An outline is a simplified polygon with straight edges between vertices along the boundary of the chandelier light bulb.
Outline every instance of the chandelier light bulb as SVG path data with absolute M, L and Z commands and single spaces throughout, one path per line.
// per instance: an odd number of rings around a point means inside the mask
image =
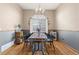
M 38 14 L 44 14 L 45 10 L 45 9 L 40 7 L 40 3 L 39 5 L 36 9 L 35 7 L 35 13 Z
M 42 10 L 42 8 L 39 8 L 40 13 Z
M 42 15 L 45 11 L 45 9 L 42 9 Z
M 36 14 L 38 12 L 38 8 L 36 8 L 35 11 Z

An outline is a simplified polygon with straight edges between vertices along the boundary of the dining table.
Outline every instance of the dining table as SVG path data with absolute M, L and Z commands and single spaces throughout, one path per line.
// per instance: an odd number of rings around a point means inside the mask
M 38 50 L 43 52 L 41 53 L 44 54 L 44 51 L 45 47 L 44 46 L 47 39 L 47 37 L 44 32 L 43 34 L 42 32 L 40 33 L 36 32 L 32 34 L 28 39 L 28 41 L 32 42 L 31 43 L 32 49 L 32 54 L 34 54 L 36 50 L 37 52 Z

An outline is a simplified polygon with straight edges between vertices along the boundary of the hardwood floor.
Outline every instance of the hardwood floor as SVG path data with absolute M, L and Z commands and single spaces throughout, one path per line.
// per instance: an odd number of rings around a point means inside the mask
M 50 46 L 47 42 L 46 47 L 47 50 L 44 52 L 45 55 L 48 55 L 49 54 L 49 55 L 78 55 L 79 53 L 78 51 L 76 51 L 76 50 L 70 47 L 64 43 L 59 41 L 54 41 L 54 46 L 55 46 L 55 52 L 54 51 L 53 45 Z M 32 54 L 32 51 L 31 51 L 31 46 L 29 45 L 27 47 L 26 46 L 24 47 L 24 43 L 21 44 L 20 45 L 14 45 L 5 51 L 1 53 L 1 55 L 31 55 Z M 35 55 L 41 55 L 42 53 L 41 51 L 37 51 L 35 52 Z M 23 47 L 24 47 L 24 48 Z M 47 53 L 48 52 L 48 53 Z

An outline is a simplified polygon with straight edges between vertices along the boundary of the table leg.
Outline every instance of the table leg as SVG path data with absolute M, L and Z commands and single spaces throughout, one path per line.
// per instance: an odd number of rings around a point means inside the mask
M 32 55 L 34 55 L 36 48 L 36 46 L 33 42 L 32 44 Z
M 44 48 L 44 42 L 42 42 L 42 47 L 41 45 L 42 51 L 43 56 L 44 54 L 44 50 L 45 46 Z
M 38 51 L 39 49 L 39 42 L 37 43 L 38 45 Z

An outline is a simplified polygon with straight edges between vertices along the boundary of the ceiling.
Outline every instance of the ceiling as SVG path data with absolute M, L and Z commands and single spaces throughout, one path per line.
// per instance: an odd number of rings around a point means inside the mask
M 34 9 L 39 7 L 40 5 L 40 8 L 48 10 L 54 10 L 61 4 L 59 3 L 19 3 L 20 6 L 24 9 L 29 9 L 34 10 Z

